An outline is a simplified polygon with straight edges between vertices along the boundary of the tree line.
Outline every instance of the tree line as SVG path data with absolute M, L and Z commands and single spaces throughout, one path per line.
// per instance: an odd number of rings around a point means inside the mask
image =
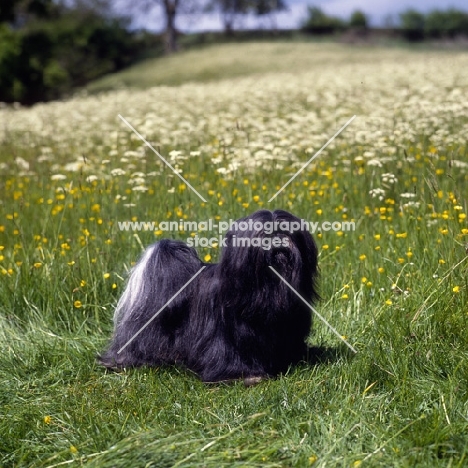
M 398 26 L 393 28 L 409 41 L 419 41 L 427 39 L 453 39 L 459 36 L 468 36 L 468 13 L 452 8 L 443 11 L 437 9 L 425 14 L 413 9 L 408 9 L 399 15 L 399 22 Z M 316 34 L 332 34 L 350 29 L 365 30 L 369 27 L 368 19 L 364 12 L 357 10 L 353 12 L 348 22 L 338 17 L 325 14 L 322 9 L 315 7 L 309 7 L 308 12 L 308 16 L 303 25 L 302 30 L 307 33 Z

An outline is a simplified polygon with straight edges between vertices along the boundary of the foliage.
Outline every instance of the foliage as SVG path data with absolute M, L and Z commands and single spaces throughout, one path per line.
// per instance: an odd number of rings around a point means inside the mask
M 367 29 L 368 25 L 368 22 L 367 17 L 363 11 L 359 10 L 355 10 L 351 15 L 349 23 L 350 28 L 355 29 L 363 30 Z
M 259 16 L 267 15 L 272 13 L 286 9 L 286 5 L 283 0 L 212 0 L 208 4 L 207 11 L 217 11 L 221 14 L 224 25 L 224 30 L 228 35 L 232 34 L 235 28 L 237 20 L 244 15 L 251 13 L 251 14 Z
M 29 104 L 39 101 L 59 98 L 76 87 L 107 73 L 117 70 L 130 63 L 139 52 L 137 39 L 128 31 L 126 22 L 122 19 L 106 18 L 90 10 L 64 10 L 57 18 L 31 21 L 24 28 L 12 29 L 8 24 L 0 24 L 0 100 L 7 102 L 18 101 L 22 103 Z
M 425 18 L 423 14 L 413 9 L 410 9 L 400 14 L 400 19 L 401 29 L 403 34 L 405 38 L 411 41 L 419 41 L 424 39 Z
M 468 36 L 468 14 L 458 10 L 450 9 L 446 11 L 435 10 L 426 15 L 425 20 L 425 33 L 428 38 L 453 38 L 459 35 L 463 35 Z
M 419 41 L 426 38 L 430 39 L 439 38 L 448 38 L 452 39 L 459 35 L 463 35 L 468 36 L 468 13 L 454 9 L 449 9 L 445 11 L 438 10 L 434 10 L 425 15 L 415 10 L 410 9 L 400 15 L 400 26 L 404 37 L 411 41 Z
M 338 18 L 331 16 L 325 14 L 321 8 L 317 7 L 308 7 L 308 17 L 302 27 L 302 30 L 308 33 L 321 35 L 326 34 L 332 34 L 339 31 L 343 30 L 345 27 L 345 23 Z
M 278 11 L 285 10 L 287 7 L 283 0 L 249 0 L 250 5 L 250 9 L 253 14 L 261 16 L 273 13 Z

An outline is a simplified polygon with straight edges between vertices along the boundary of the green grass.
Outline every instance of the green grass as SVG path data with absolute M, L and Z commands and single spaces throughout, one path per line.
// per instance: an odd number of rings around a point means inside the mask
M 91 92 L 104 91 L 123 88 L 147 88 L 153 86 L 175 86 L 192 82 L 206 82 L 267 73 L 295 73 L 312 69 L 320 70 L 324 67 L 337 67 L 344 63 L 353 63 L 357 60 L 361 63 L 370 62 L 376 59 L 375 47 L 371 46 L 353 47 L 330 43 L 319 44 L 315 43 L 275 42 L 269 43 L 254 42 L 239 45 L 235 43 L 209 46 L 188 50 L 169 57 L 149 59 L 118 73 L 108 75 L 88 85 L 87 90 Z M 397 61 L 402 57 L 407 57 L 409 52 L 399 48 L 379 48 L 379 60 L 388 60 Z
M 120 75 L 133 87 L 187 83 L 179 87 L 110 92 L 26 109 L 0 109 L 0 129 L 0 290 L 0 467 L 94 466 L 99 467 L 358 467 L 468 467 L 468 300 L 467 213 L 468 155 L 466 144 L 468 88 L 465 54 L 373 48 L 357 49 L 335 45 L 265 43 L 215 46 L 140 65 Z M 322 232 L 314 234 L 320 249 L 320 312 L 359 352 L 355 355 L 316 318 L 309 341 L 320 353 L 316 363 L 300 365 L 282 376 L 247 389 L 242 383 L 206 385 L 181 368 L 135 369 L 110 374 L 96 364 L 95 357 L 106 345 L 112 331 L 112 315 L 128 270 L 146 245 L 170 233 L 119 231 L 118 221 L 204 220 L 238 218 L 261 208 L 284 208 L 310 221 L 354 220 L 356 232 Z M 208 200 L 203 204 L 117 119 L 120 112 L 160 150 Z M 271 205 L 269 199 L 353 113 L 358 119 L 286 188 Z M 200 249 L 200 256 L 217 260 L 219 249 Z M 172 236 L 185 240 L 191 233 L 177 232 Z

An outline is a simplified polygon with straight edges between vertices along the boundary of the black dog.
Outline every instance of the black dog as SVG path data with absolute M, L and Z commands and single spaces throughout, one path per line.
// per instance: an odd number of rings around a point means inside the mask
M 110 347 L 100 358 L 100 362 L 109 369 L 145 365 L 181 364 L 195 372 L 206 382 L 244 378 L 245 382 L 277 375 L 305 357 L 307 349 L 305 342 L 311 327 L 311 309 L 271 270 L 270 265 L 283 278 L 309 303 L 317 299 L 317 248 L 310 233 L 301 224 L 301 220 L 284 210 L 269 211 L 261 210 L 248 217 L 239 220 L 228 230 L 219 264 L 205 264 L 199 259 L 195 250 L 181 241 L 163 240 L 149 247 L 133 270 L 115 313 L 115 329 Z

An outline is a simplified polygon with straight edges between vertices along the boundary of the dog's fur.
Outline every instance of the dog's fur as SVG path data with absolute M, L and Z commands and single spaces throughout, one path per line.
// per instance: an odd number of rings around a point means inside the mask
M 247 382 L 278 375 L 305 357 L 307 349 L 305 342 L 311 328 L 311 311 L 268 266 L 272 266 L 309 304 L 318 298 L 316 286 L 317 273 L 317 248 L 308 230 L 288 232 L 278 229 L 270 234 L 256 230 L 240 231 L 238 225 L 227 232 L 226 247 L 222 250 L 219 264 L 205 264 L 199 259 L 195 250 L 181 241 L 163 240 L 149 247 L 132 271 L 125 290 L 118 303 L 114 318 L 115 328 L 111 344 L 99 360 L 106 368 L 117 368 L 147 365 L 181 364 L 198 374 L 205 383 L 242 378 Z M 261 210 L 238 221 L 285 222 L 301 221 L 284 210 Z M 233 239 L 242 237 L 287 239 L 288 247 L 237 247 Z M 119 352 L 174 295 L 172 300 L 123 350 Z M 203 270 L 181 293 L 175 294 L 204 266 Z

